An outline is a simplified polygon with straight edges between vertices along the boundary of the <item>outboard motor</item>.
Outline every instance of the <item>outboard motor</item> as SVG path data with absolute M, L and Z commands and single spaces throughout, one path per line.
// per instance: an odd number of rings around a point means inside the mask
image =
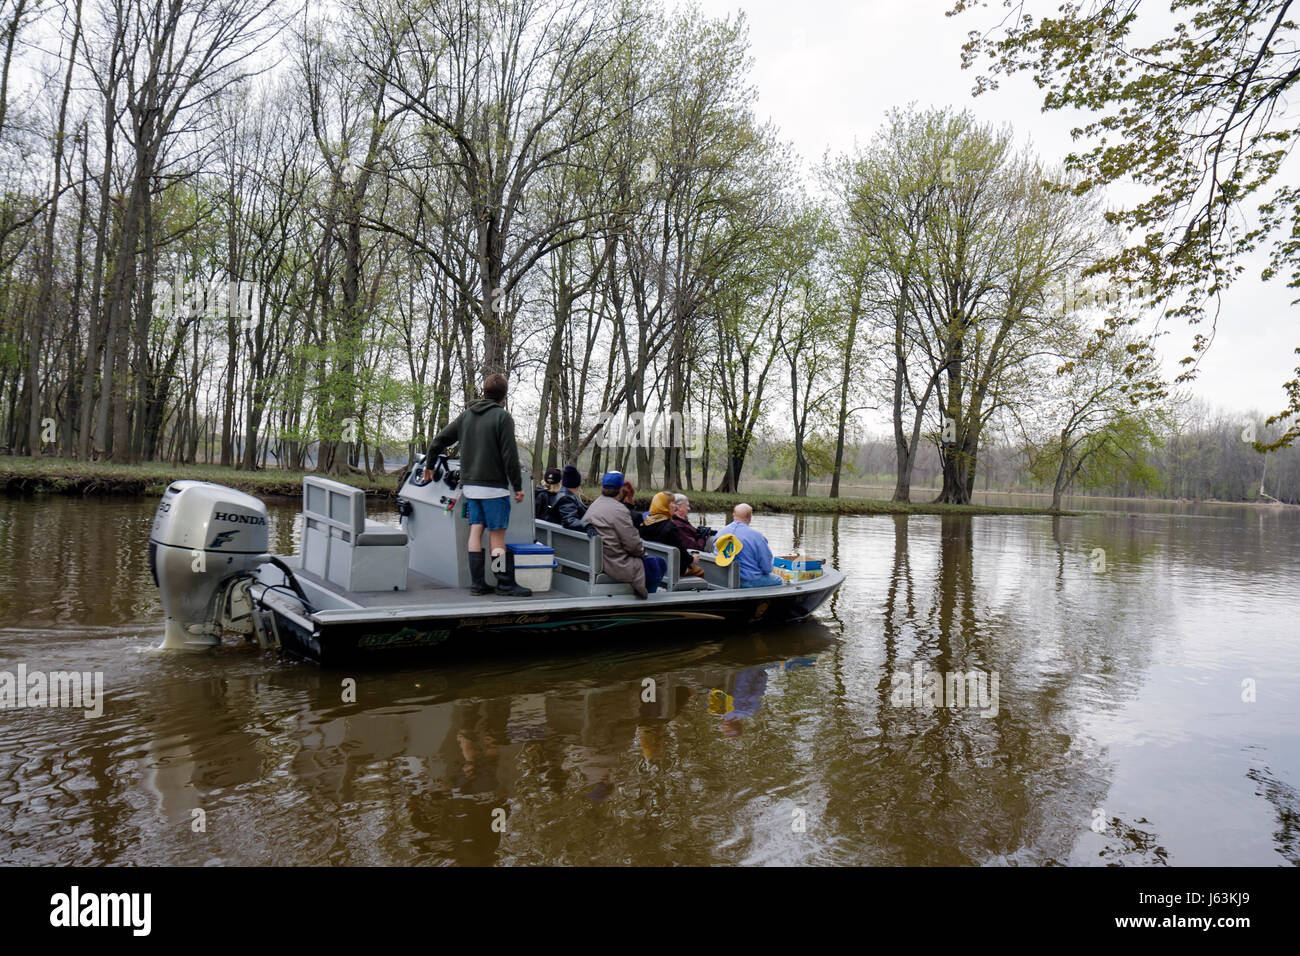
M 267 508 L 257 497 L 213 483 L 185 480 L 173 482 L 165 491 L 154 520 L 149 543 L 150 568 L 159 590 L 166 619 L 164 650 L 220 644 L 217 616 L 231 586 L 269 561 Z

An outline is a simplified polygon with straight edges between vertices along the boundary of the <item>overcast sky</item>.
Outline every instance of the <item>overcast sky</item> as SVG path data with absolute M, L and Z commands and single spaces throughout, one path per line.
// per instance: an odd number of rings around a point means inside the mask
M 960 69 L 960 48 L 969 29 L 990 29 L 1004 12 L 1000 4 L 951 18 L 943 16 L 950 0 L 698 0 L 700 7 L 713 17 L 744 10 L 748 23 L 760 117 L 772 119 L 809 164 L 818 161 L 826 149 L 839 153 L 869 142 L 888 108 L 914 102 L 920 107 L 951 105 L 971 108 L 981 120 L 1013 126 L 1020 143 L 1030 142 L 1045 160 L 1058 161 L 1071 149 L 1070 118 L 1041 112 L 1041 95 L 1027 75 L 1002 81 L 1001 89 L 972 98 L 974 74 Z M 1271 414 L 1285 405 L 1281 384 L 1293 377 L 1300 337 L 1300 308 L 1288 305 L 1296 293 L 1281 282 L 1262 283 L 1257 268 L 1243 275 L 1224 300 L 1216 337 L 1191 390 L 1214 405 L 1241 412 L 1254 408 Z M 1192 332 L 1178 324 L 1161 341 L 1168 375 L 1177 374 L 1176 360 L 1188 352 Z

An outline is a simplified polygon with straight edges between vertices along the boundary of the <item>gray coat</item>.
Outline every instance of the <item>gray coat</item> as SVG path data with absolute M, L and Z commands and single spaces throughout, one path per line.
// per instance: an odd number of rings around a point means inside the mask
M 603 572 L 614 580 L 632 584 L 634 588 L 645 589 L 645 573 L 642 558 L 645 554 L 643 542 L 634 526 L 628 509 L 614 497 L 602 495 L 588 506 L 584 518 L 598 532 L 603 544 Z

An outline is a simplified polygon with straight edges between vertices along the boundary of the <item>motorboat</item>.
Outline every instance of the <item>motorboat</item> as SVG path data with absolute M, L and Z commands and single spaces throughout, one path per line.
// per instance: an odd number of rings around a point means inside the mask
M 304 476 L 300 554 L 270 554 L 268 510 L 260 498 L 219 484 L 188 480 L 173 481 L 164 492 L 150 533 L 149 562 L 166 617 L 163 649 L 211 648 L 231 634 L 329 666 L 428 659 L 451 653 L 486 653 L 495 642 L 517 638 L 532 645 L 576 632 L 613 637 L 631 631 L 680 635 L 684 627 L 745 630 L 800 621 L 813 613 L 844 582 L 843 572 L 826 567 L 818 577 L 763 587 L 740 588 L 738 561 L 723 565 L 710 553 L 698 554 L 703 576 L 679 576 L 676 549 L 646 541 L 646 550 L 665 556 L 669 572 L 658 590 L 642 600 L 602 571 L 602 539 L 535 518 L 533 500 L 511 501 L 506 557 L 520 582 L 545 583 L 530 596 L 472 595 L 466 555 L 469 530 L 459 489 L 459 461 L 441 456 L 426 475 L 420 458 L 400 482 L 397 527 L 366 517 L 364 490 L 320 476 Z M 496 581 L 489 561 L 487 582 Z

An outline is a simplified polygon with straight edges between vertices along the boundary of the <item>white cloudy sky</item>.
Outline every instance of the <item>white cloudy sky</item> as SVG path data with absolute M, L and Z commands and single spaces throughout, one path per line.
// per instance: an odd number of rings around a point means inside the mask
M 1001 4 L 951 18 L 943 16 L 950 0 L 696 0 L 703 11 L 716 17 L 743 10 L 748 22 L 760 116 L 771 118 L 807 161 L 817 161 L 826 149 L 839 153 L 868 142 L 888 108 L 914 102 L 921 106 L 966 105 L 984 121 L 1009 124 L 1047 160 L 1060 159 L 1071 147 L 1069 118 L 1040 112 L 1041 96 L 1027 75 L 1005 80 L 999 90 L 972 99 L 973 74 L 960 69 L 960 48 L 969 29 L 989 29 L 1001 15 Z M 1225 298 L 1214 344 L 1202 362 L 1193 393 L 1229 410 L 1275 412 L 1285 404 L 1281 384 L 1291 378 L 1300 359 L 1293 351 L 1300 343 L 1300 308 L 1288 305 L 1295 294 L 1281 282 L 1261 283 L 1257 269 L 1244 275 Z M 1169 375 L 1177 374 L 1176 360 L 1186 353 L 1192 336 L 1185 326 L 1175 326 L 1163 340 Z

